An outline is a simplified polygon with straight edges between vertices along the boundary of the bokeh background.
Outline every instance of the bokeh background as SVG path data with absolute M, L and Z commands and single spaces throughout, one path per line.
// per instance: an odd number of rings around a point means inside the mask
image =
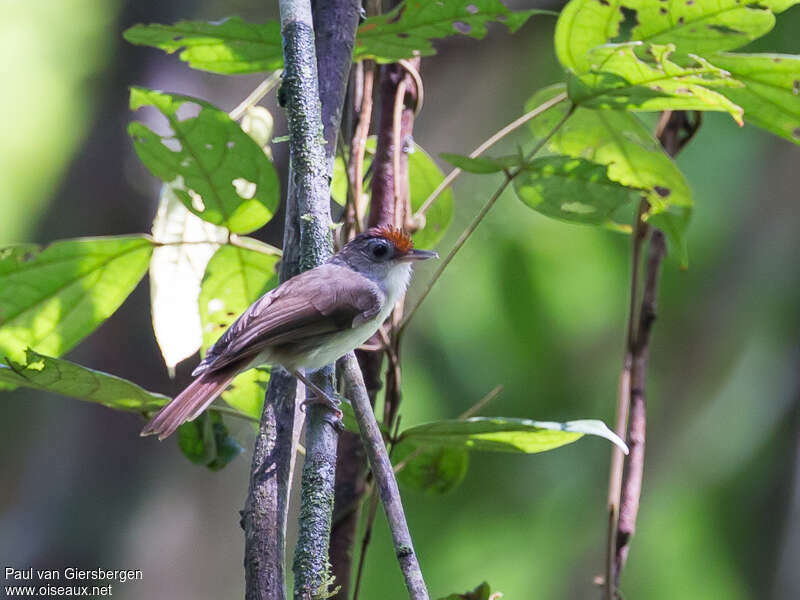
M 647 462 L 641 514 L 622 588 L 625 597 L 651 600 L 683 598 L 800 599 L 800 208 L 800 148 L 722 115 L 708 114 L 696 140 L 678 157 L 695 195 L 696 209 L 689 234 L 690 268 L 682 272 L 673 256 L 667 260 L 651 352 Z M 235 14 L 254 21 L 276 18 L 276 4 L 251 1 L 10 0 L 0 3 L 1 113 L 6 115 L 0 146 L 0 243 L 149 231 L 159 187 L 138 162 L 127 135 L 127 86 L 137 84 L 198 96 L 230 110 L 259 82 L 259 76 L 221 77 L 192 71 L 174 57 L 124 43 L 120 31 L 137 22 L 216 19 Z M 484 413 L 555 420 L 598 417 L 612 423 L 627 307 L 629 239 L 617 234 L 547 220 L 507 194 L 458 256 L 424 306 L 406 337 L 403 425 L 458 415 L 498 383 L 506 390 Z M 115 586 L 115 598 L 235 598 L 243 596 L 243 536 L 237 521 L 246 493 L 250 456 L 244 455 L 219 474 L 187 463 L 174 443 L 139 439 L 139 418 L 48 394 L 19 390 L 0 397 L 0 566 L 143 569 L 144 580 Z M 405 493 L 409 522 L 433 596 L 470 589 L 485 579 L 509 599 L 600 598 L 591 580 L 602 571 L 609 444 L 588 438 L 554 452 L 531 456 L 474 454 L 463 486 L 444 497 Z M 518 114 L 532 92 L 561 78 L 552 49 L 553 18 L 536 17 L 513 36 L 497 24 L 485 40 L 452 39 L 437 45 L 439 55 L 423 60 L 426 105 L 415 127 L 416 142 L 433 154 L 446 151 L 466 153 Z M 77 362 L 128 378 L 154 391 L 173 393 L 187 382 L 191 364 L 182 365 L 174 382 L 168 378 L 149 325 L 149 290 L 146 280 L 111 319 L 67 356 Z M 406 597 L 381 514 L 368 556 L 363 599 L 390 600 Z M 440 249 L 447 249 L 498 181 L 466 174 L 455 183 L 456 217 Z M 760 50 L 799 53 L 800 7 L 781 15 L 775 30 L 752 46 Z M 256 234 L 278 243 L 280 221 Z M 246 425 L 230 424 L 250 448 L 254 437 Z M 273 97 L 267 101 L 277 118 L 278 136 L 286 129 Z M 285 144 L 274 147 L 278 164 L 285 167 Z

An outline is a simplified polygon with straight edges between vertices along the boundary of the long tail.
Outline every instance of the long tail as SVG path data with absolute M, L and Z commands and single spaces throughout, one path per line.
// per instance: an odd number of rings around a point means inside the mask
M 211 373 L 206 372 L 200 375 L 169 403 L 165 406 L 145 425 L 140 434 L 141 436 L 157 435 L 160 441 L 171 435 L 184 422 L 193 420 L 203 412 L 226 388 L 238 373 L 240 369 L 228 367 Z

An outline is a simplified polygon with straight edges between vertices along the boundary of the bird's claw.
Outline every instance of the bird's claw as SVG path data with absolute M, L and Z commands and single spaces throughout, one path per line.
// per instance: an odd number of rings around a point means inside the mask
M 337 431 L 341 433 L 345 430 L 343 420 L 343 413 L 340 409 L 339 406 L 343 397 L 339 393 L 334 393 L 333 399 L 327 396 L 320 396 L 315 394 L 311 398 L 307 398 L 301 402 L 301 407 L 305 412 L 308 405 L 321 405 L 327 407 L 333 414 L 333 419 L 327 422 Z

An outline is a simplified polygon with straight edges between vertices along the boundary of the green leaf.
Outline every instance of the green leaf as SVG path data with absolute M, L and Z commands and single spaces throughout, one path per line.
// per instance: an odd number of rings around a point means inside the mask
M 449 153 L 441 153 L 440 157 L 456 167 L 464 171 L 476 174 L 488 174 L 501 172 L 520 165 L 524 161 L 520 156 L 512 156 L 496 158 L 482 156 L 474 158 L 462 155 Z
M 178 443 L 181 450 L 188 459 L 195 464 L 203 465 L 213 471 L 221 470 L 236 457 L 243 452 L 242 446 L 229 433 L 219 413 L 210 412 L 206 411 L 193 421 L 187 422 L 178 428 Z
M 592 61 L 588 54 L 591 49 L 612 42 L 642 41 L 654 44 L 675 44 L 678 48 L 674 59 L 681 61 L 691 53 L 705 55 L 714 51 L 735 49 L 771 31 L 775 21 L 774 12 L 781 12 L 799 0 L 696 0 L 676 2 L 663 2 L 650 0 L 572 0 L 562 10 L 556 26 L 555 43 L 558 59 L 567 70 L 579 75 L 590 71 Z
M 726 90 L 725 94 L 744 109 L 744 120 L 800 145 L 800 56 L 794 55 L 766 54 L 717 54 L 710 58 L 714 63 L 730 72 L 738 80 L 744 83 L 745 87 Z
M 393 453 L 393 463 L 398 464 L 404 460 L 409 459 L 406 465 L 397 475 L 398 482 L 408 488 L 429 495 L 440 495 L 452 491 L 462 482 L 467 472 L 469 461 L 468 453 L 466 449 L 438 445 L 420 446 L 408 441 L 396 446 Z
M 449 0 L 445 2 L 430 2 L 423 0 L 407 0 L 388 13 L 368 18 L 358 29 L 354 51 L 354 60 L 370 58 L 382 63 L 388 63 L 418 55 L 427 56 L 435 53 L 431 40 L 462 34 L 481 40 L 486 34 L 486 23 L 493 21 L 503 21 L 512 33 L 518 29 L 535 13 L 553 13 L 539 10 L 511 11 L 498 0 Z
M 483 582 L 473 590 L 460 594 L 451 594 L 446 597 L 439 599 L 442 600 L 492 600 L 492 594 L 490 586 L 487 582 Z M 497 595 L 494 597 L 499 599 L 503 595 Z
M 416 212 L 444 179 L 444 175 L 430 156 L 419 146 L 415 144 L 414 151 L 409 154 L 409 198 L 412 211 Z M 452 219 L 454 208 L 454 201 L 451 189 L 446 189 L 426 211 L 424 227 L 413 234 L 412 239 L 415 246 L 419 248 L 434 248 L 444 235 Z
M 514 180 L 515 191 L 522 201 L 535 210 L 549 217 L 575 223 L 607 225 L 617 228 L 612 219 L 614 213 L 622 206 L 631 200 L 631 190 L 607 177 L 607 167 L 584 159 L 565 156 L 551 156 L 532 160 Z
M 598 436 L 609 440 L 627 453 L 627 447 L 623 441 L 600 420 L 581 420 L 562 423 L 537 421 L 526 419 L 499 417 L 474 417 L 466 420 L 444 420 L 411 427 L 402 433 L 401 440 L 421 444 L 439 445 L 451 447 L 485 451 L 495 451 L 519 453 L 536 453 L 550 450 L 574 442 L 585 434 Z
M 202 100 L 140 88 L 132 88 L 130 102 L 133 111 L 146 106 L 155 107 L 167 119 L 172 133 L 161 137 L 140 122 L 133 122 L 127 127 L 139 157 L 152 174 L 167 183 L 174 183 L 175 192 L 186 207 L 196 215 L 211 223 L 224 226 L 234 233 L 247 233 L 262 226 L 271 219 L 279 201 L 279 185 L 276 171 L 260 146 L 222 111 Z M 196 116 L 185 117 L 183 111 L 199 110 Z
M 647 216 L 655 226 L 663 228 L 677 250 L 683 264 L 687 263 L 685 235 L 692 208 L 691 194 L 683 175 L 650 132 L 636 116 L 625 111 L 594 110 L 579 107 L 546 145 L 552 152 L 588 160 L 608 167 L 607 178 L 626 187 L 640 189 L 652 207 Z M 550 132 L 569 107 L 559 104 L 530 122 L 530 129 L 539 139 Z M 527 111 L 564 91 L 561 84 L 543 89 L 532 97 L 525 106 Z
M 674 50 L 674 45 L 648 47 L 648 56 L 653 62 L 648 64 L 633 52 L 642 42 L 632 42 L 623 44 L 610 44 L 598 47 L 588 52 L 592 65 L 588 73 L 569 78 L 568 93 L 573 103 L 587 107 L 650 111 L 673 110 L 705 110 L 729 112 L 738 124 L 742 125 L 742 109 L 720 93 L 707 88 L 711 86 L 743 87 L 741 83 L 731 78 L 729 73 L 700 57 L 692 56 L 697 65 L 683 67 L 671 61 L 669 57 Z
M 32 244 L 0 250 L 0 356 L 7 356 L 14 360 L 23 361 L 28 347 L 51 356 L 59 356 L 69 350 L 111 316 L 138 284 L 147 269 L 153 246 L 149 237 L 140 235 L 98 238 L 81 238 L 56 242 L 41 250 Z
M 208 264 L 201 288 L 198 301 L 203 333 L 202 352 L 206 351 L 231 324 L 258 298 L 277 285 L 276 267 L 279 257 L 273 254 L 268 254 L 234 246 L 227 245 L 221 247 L 214 255 Z M 232 406 L 253 417 L 260 418 L 263 403 L 265 386 L 269 377 L 267 372 L 261 369 L 252 369 L 239 375 L 222 395 L 223 399 Z
M 444 175 L 430 156 L 419 146 L 415 144 L 413 151 L 409 153 L 409 192 L 412 211 L 416 212 L 444 179 Z M 451 189 L 446 189 L 429 208 L 425 216 L 424 226 L 412 235 L 414 246 L 421 248 L 432 248 L 441 240 L 452 219 L 454 208 L 454 199 Z M 347 191 L 347 171 L 343 160 L 337 155 L 334 165 L 331 193 L 333 200 L 342 206 L 346 203 Z M 375 152 L 377 141 L 375 135 L 367 138 L 364 162 L 364 172 L 368 172 Z
M 675 43 L 678 47 L 676 58 L 684 59 L 691 53 L 706 55 L 715 51 L 734 49 L 762 36 L 773 28 L 775 21 L 774 13 L 781 13 L 799 0 L 695 0 L 691 2 L 677 2 L 659 3 L 637 0 L 634 5 L 637 12 L 638 24 L 632 31 L 632 39 L 658 44 Z
M 30 349 L 25 349 L 23 361 L 13 361 L 7 358 L 0 365 L 0 382 L 44 391 L 71 397 L 84 401 L 97 403 L 115 409 L 145 413 L 155 410 L 169 401 L 168 397 L 147 391 L 132 382 L 109 374 L 84 367 L 68 361 L 42 355 Z
M 247 23 L 237 16 L 214 23 L 192 21 L 183 21 L 170 25 L 159 24 L 135 25 L 124 32 L 125 39 L 130 43 L 155 47 L 170 53 L 183 49 L 179 57 L 193 68 L 221 74 L 236 74 L 272 71 L 282 68 L 283 60 L 280 24 L 276 21 L 259 24 Z

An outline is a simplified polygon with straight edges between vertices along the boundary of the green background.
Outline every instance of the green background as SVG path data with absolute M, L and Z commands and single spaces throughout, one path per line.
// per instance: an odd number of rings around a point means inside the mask
M 668 258 L 651 349 L 648 449 L 641 514 L 622 586 L 624 597 L 653 600 L 682 598 L 789 599 L 800 597 L 800 254 L 800 148 L 719 114 L 707 114 L 699 135 L 677 160 L 689 179 L 696 205 L 688 237 L 691 268 L 682 272 L 675 257 Z M 458 415 L 499 383 L 506 389 L 483 413 L 548 420 L 599 418 L 612 423 L 627 307 L 629 239 L 618 234 L 549 220 L 523 206 L 509 191 L 444 275 L 410 328 L 405 344 L 403 426 Z M 216 474 L 186 462 L 175 443 L 139 439 L 140 420 L 134 416 L 25 389 L 3 395 L 0 433 L 0 563 L 13 567 L 143 569 L 143 581 L 114 585 L 115 598 L 234 598 L 243 596 L 243 537 L 238 523 L 247 488 L 249 455 Z M 138 162 L 126 133 L 128 85 L 142 85 L 205 98 L 224 109 L 233 108 L 261 79 L 256 76 L 219 77 L 190 70 L 174 57 L 123 43 L 120 31 L 137 22 L 214 19 L 235 13 L 253 21 L 276 17 L 273 3 L 76 0 L 8 3 L 0 28 L 0 44 L 6 57 L 0 106 L 7 117 L 0 148 L 0 243 L 149 231 L 159 187 Z M 470 589 L 485 579 L 509 599 L 598 598 L 592 579 L 602 571 L 609 443 L 587 437 L 577 443 L 542 455 L 473 454 L 465 483 L 444 497 L 405 493 L 408 518 L 432 596 Z M 561 78 L 552 48 L 553 18 L 537 16 L 514 35 L 495 25 L 485 40 L 452 39 L 437 45 L 439 55 L 423 60 L 426 105 L 415 126 L 415 141 L 435 157 L 440 151 L 465 154 L 514 117 L 534 91 Z M 169 381 L 149 323 L 149 292 L 145 281 L 113 317 L 67 357 L 132 380 L 154 391 L 172 395 L 187 383 L 191 360 Z M 367 560 L 363 599 L 393 600 L 406 597 L 381 515 Z M 438 249 L 447 250 L 500 180 L 465 174 L 455 183 L 455 221 Z M 799 53 L 800 7 L 779 16 L 777 29 L 751 46 L 754 50 Z M 277 243 L 282 216 L 255 235 Z M 230 423 L 250 449 L 253 436 L 245 423 Z M 278 135 L 285 133 L 285 120 L 271 97 Z M 428 264 L 418 271 L 411 296 L 431 273 Z M 277 165 L 286 165 L 285 143 L 274 147 Z

